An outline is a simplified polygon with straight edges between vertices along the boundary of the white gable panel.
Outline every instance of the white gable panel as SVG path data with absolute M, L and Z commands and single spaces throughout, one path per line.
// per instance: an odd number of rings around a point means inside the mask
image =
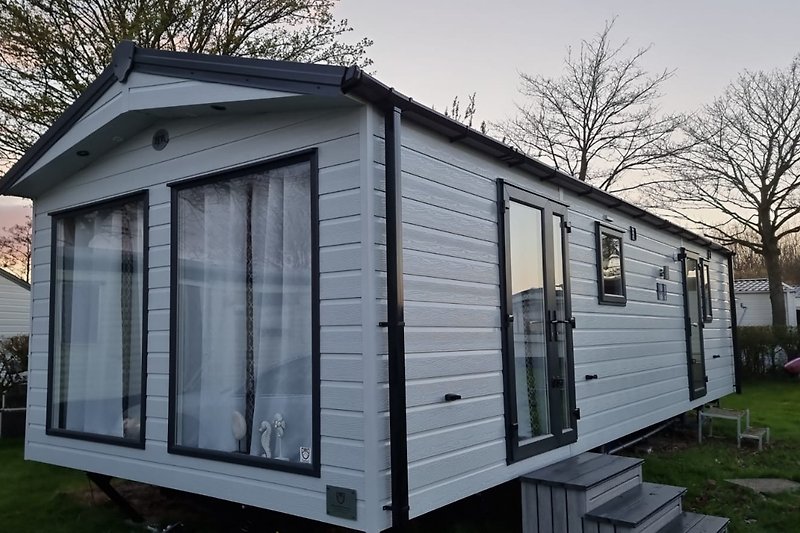
M 125 83 L 116 82 L 103 95 L 64 136 L 55 143 L 20 179 L 20 184 L 31 177 L 63 155 L 74 156 L 71 152 L 81 149 L 86 149 L 93 153 L 107 150 L 116 143 L 115 138 L 125 138 L 129 133 L 145 127 L 157 117 L 171 116 L 180 117 L 193 117 L 216 112 L 208 104 L 220 104 L 230 107 L 240 103 L 298 96 L 297 94 L 263 89 L 197 81 L 142 73 L 132 72 Z M 102 131 L 107 134 L 96 140 L 95 133 Z M 118 125 L 117 122 L 123 115 L 127 116 Z

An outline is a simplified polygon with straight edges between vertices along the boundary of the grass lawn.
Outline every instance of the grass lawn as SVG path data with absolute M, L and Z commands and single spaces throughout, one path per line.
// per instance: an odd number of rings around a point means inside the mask
M 638 448 L 652 447 L 653 453 L 645 455 L 644 473 L 647 481 L 688 487 L 684 505 L 688 510 L 732 518 L 730 532 L 800 532 L 800 491 L 774 496 L 763 496 L 723 481 L 728 478 L 757 477 L 781 477 L 800 482 L 800 381 L 776 380 L 745 383 L 742 396 L 732 395 L 722 400 L 722 407 L 750 408 L 752 425 L 772 428 L 772 445 L 760 453 L 751 442 L 744 442 L 741 451 L 736 448 L 734 422 L 715 421 L 714 436 L 701 446 L 696 445 L 696 426 L 662 432 Z M 22 460 L 22 441 L 0 441 L 0 531 L 29 532 L 143 532 L 145 528 L 128 522 L 120 511 L 91 486 L 83 473 Z M 168 524 L 180 521 L 186 525 L 180 532 L 229 531 L 331 532 L 336 529 L 274 513 L 243 511 L 238 506 L 209 499 L 202 501 L 132 483 L 124 483 L 119 488 L 147 518 L 149 523 Z M 517 532 L 520 512 L 518 483 L 510 482 L 414 520 L 411 529 L 412 533 L 454 533 Z
M 88 480 L 81 472 L 49 466 L 39 463 L 23 462 L 23 445 L 21 440 L 0 440 L 0 530 L 11 532 L 128 532 L 134 529 L 125 523 L 118 511 L 110 505 L 93 506 L 81 501 L 76 495 L 89 489 Z
M 660 436 L 654 442 L 654 453 L 645 456 L 644 476 L 647 481 L 688 487 L 688 492 L 684 499 L 684 507 L 691 511 L 730 517 L 732 532 L 800 532 L 800 492 L 763 496 L 750 490 L 727 483 L 724 479 L 766 477 L 784 478 L 800 482 L 800 381 L 785 379 L 776 379 L 768 381 L 744 382 L 742 395 L 732 395 L 721 400 L 721 407 L 740 409 L 750 408 L 752 426 L 771 427 L 771 445 L 762 452 L 758 452 L 754 442 L 743 442 L 741 451 L 735 447 L 735 422 L 714 420 L 714 438 L 704 441 L 702 447 L 691 443 L 691 439 L 696 437 L 696 429 L 683 435 L 683 440 L 677 434 Z

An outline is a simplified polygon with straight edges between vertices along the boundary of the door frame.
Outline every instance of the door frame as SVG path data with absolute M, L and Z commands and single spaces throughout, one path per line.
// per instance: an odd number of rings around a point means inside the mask
M 689 397 L 690 401 L 706 396 L 708 391 L 707 383 L 708 379 L 706 372 L 704 339 L 703 332 L 705 323 L 703 313 L 703 296 L 702 291 L 704 291 L 702 264 L 699 253 L 689 252 L 686 248 L 682 247 L 679 254 L 682 270 L 683 295 L 684 309 L 684 319 Z M 696 278 L 697 282 L 697 299 L 696 303 L 698 320 L 698 334 L 700 342 L 700 356 L 704 381 L 701 393 L 694 385 L 694 373 L 691 335 L 692 321 L 689 307 L 692 303 L 689 297 L 688 282 L 687 259 L 694 260 L 697 266 Z
M 576 406 L 572 326 L 565 324 L 566 340 L 566 376 L 562 377 L 567 394 L 569 421 L 563 421 L 562 389 L 554 388 L 552 379 L 560 373 L 557 348 L 557 342 L 553 337 L 553 326 L 548 325 L 546 339 L 549 410 L 552 435 L 519 447 L 516 398 L 516 383 L 514 359 L 513 306 L 510 283 L 511 275 L 509 219 L 511 200 L 542 211 L 542 241 L 544 256 L 545 320 L 550 320 L 550 313 L 555 310 L 554 245 L 552 235 L 553 215 L 560 215 L 564 269 L 564 307 L 565 317 L 572 317 L 571 300 L 567 206 L 562 203 L 521 188 L 498 179 L 498 234 L 502 355 L 506 434 L 507 460 L 510 464 L 577 441 L 577 413 Z

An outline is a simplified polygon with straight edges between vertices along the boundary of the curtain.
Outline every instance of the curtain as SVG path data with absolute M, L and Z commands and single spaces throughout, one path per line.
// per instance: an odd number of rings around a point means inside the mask
M 112 208 L 108 208 L 61 220 L 58 226 L 57 264 L 56 331 L 55 354 L 56 370 L 57 427 L 73 431 L 116 437 L 139 438 L 141 403 L 141 297 L 143 290 L 142 260 L 143 236 L 141 203 Z
M 179 195 L 178 237 L 179 255 L 179 344 L 178 348 L 179 402 L 177 443 L 185 446 L 257 456 L 263 455 L 261 423 L 268 425 L 269 447 L 274 458 L 298 461 L 300 446 L 311 447 L 311 241 L 310 179 L 308 162 L 180 190 Z M 279 452 L 275 425 L 276 415 L 283 421 Z

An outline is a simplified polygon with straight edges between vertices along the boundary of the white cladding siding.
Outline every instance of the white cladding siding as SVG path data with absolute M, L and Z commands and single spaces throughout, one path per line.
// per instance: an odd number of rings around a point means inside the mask
M 681 246 L 705 256 L 705 249 L 559 189 L 464 148 L 406 121 L 402 133 L 404 263 L 409 477 L 412 516 L 416 516 L 569 455 L 577 454 L 733 392 L 733 364 L 728 312 L 727 259 L 714 252 L 711 263 L 714 319 L 705 329 L 708 395 L 690 404 L 689 400 L 681 262 L 674 260 Z M 578 324 L 574 332 L 577 406 L 581 409 L 577 443 L 510 465 L 506 464 L 500 325 L 496 195 L 497 178 L 567 204 L 572 233 L 568 235 L 573 309 Z M 598 305 L 597 298 L 595 224 L 605 213 L 614 219 L 608 223 L 625 231 L 624 248 L 628 303 L 624 307 Z M 671 270 L 666 303 L 656 300 L 659 269 L 666 264 Z M 382 201 L 383 139 L 376 137 L 375 151 L 378 200 Z M 464 399 L 445 404 L 445 393 L 459 393 Z M 632 242 L 627 234 L 628 226 L 637 226 L 638 239 Z M 585 381 L 585 374 L 598 374 L 599 380 Z
M 361 274 L 363 257 L 361 242 L 362 181 L 366 179 L 360 165 L 364 108 L 347 107 L 284 113 L 252 114 L 221 114 L 187 119 L 160 120 L 35 201 L 34 234 L 33 337 L 31 342 L 29 412 L 26 445 L 26 458 L 227 499 L 351 527 L 370 529 L 377 503 L 366 504 L 365 468 L 364 371 L 362 356 L 363 291 L 373 291 Z M 209 173 L 313 147 L 318 148 L 319 161 L 321 369 L 321 479 L 260 468 L 167 453 L 167 436 L 169 372 L 170 190 L 165 183 Z M 146 449 L 140 450 L 45 435 L 51 225 L 50 212 L 144 189 L 149 190 L 148 363 Z M 326 516 L 326 484 L 358 490 L 358 522 Z M 159 153 L 150 148 L 153 130 L 168 127 L 171 143 Z M 368 306 L 374 306 L 374 298 L 368 297 Z
M 772 310 L 769 292 L 737 292 L 735 296 L 737 304 L 737 318 L 740 326 L 759 326 L 772 324 Z M 787 326 L 797 326 L 797 314 L 796 291 L 784 291 L 784 300 L 786 311 Z
M 29 334 L 31 325 L 30 323 L 31 309 L 31 295 L 29 290 L 10 280 L 0 275 L 0 338 L 8 336 Z

